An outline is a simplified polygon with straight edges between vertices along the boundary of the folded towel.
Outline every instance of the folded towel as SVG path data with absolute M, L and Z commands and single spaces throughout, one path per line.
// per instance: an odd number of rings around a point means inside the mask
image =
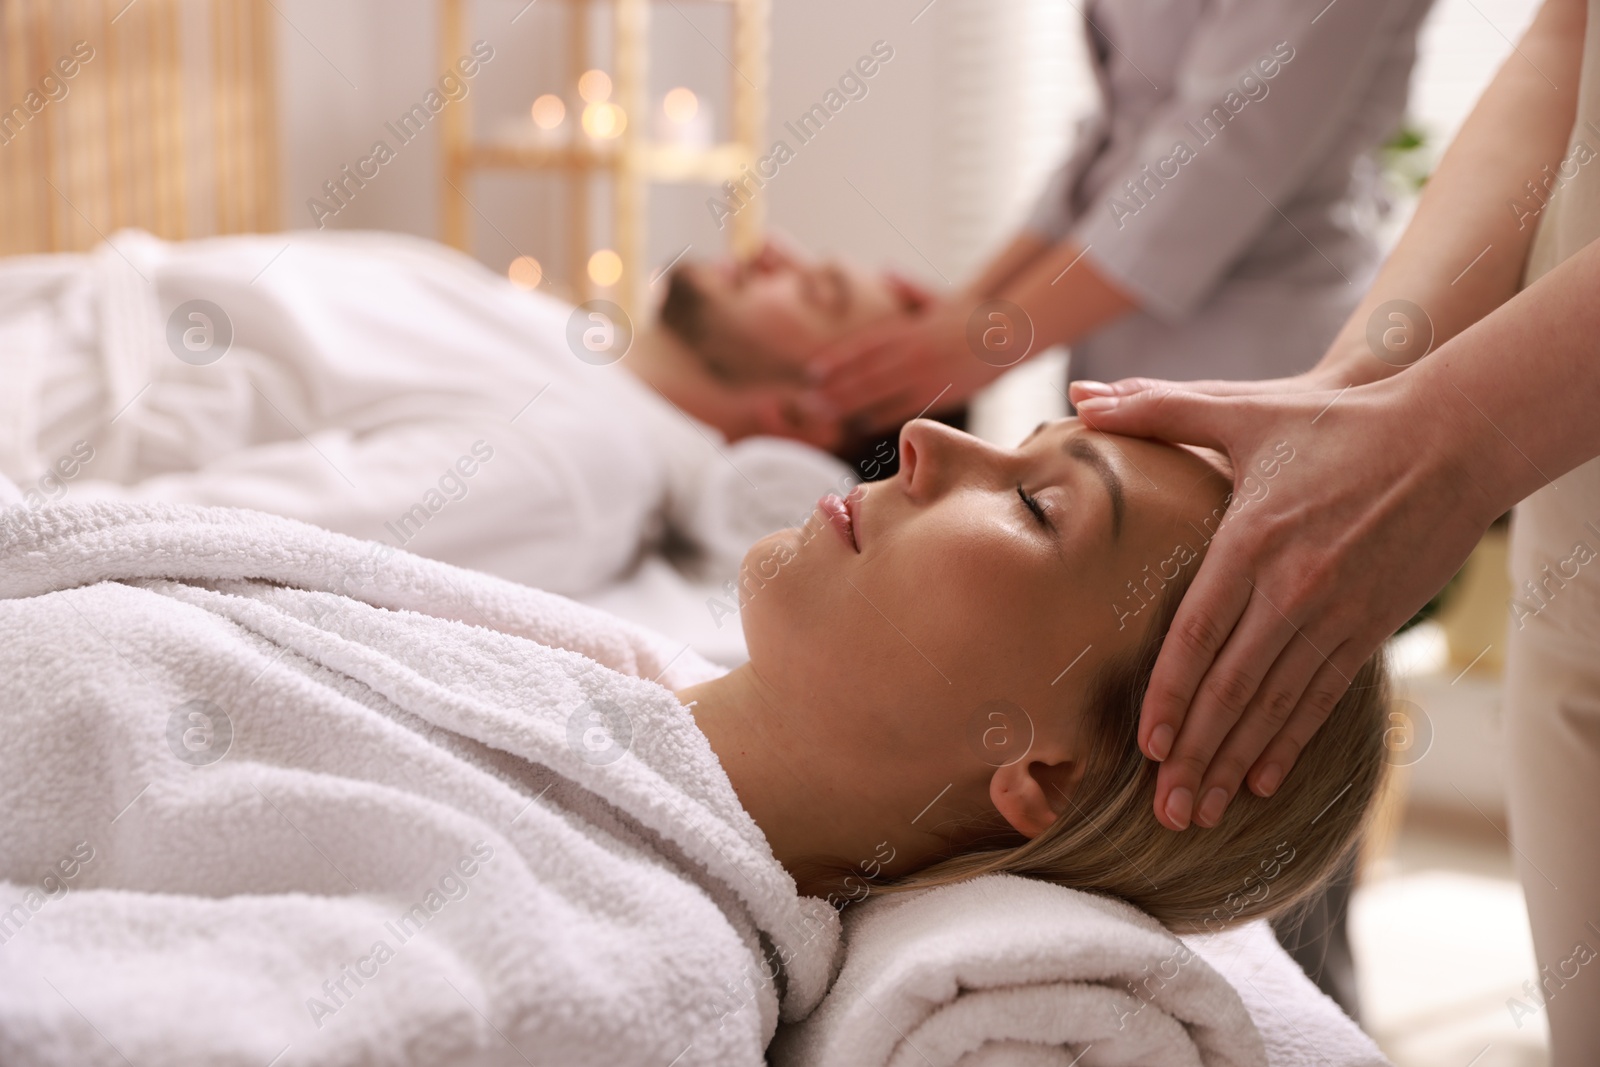
M 1267 1063 L 1262 1038 L 1235 989 L 1193 950 L 1144 913 L 1120 901 L 1014 876 L 993 875 L 931 890 L 872 898 L 844 910 L 847 958 L 832 990 L 811 1017 L 781 1030 L 769 1053 L 773 1067 L 980 1067 L 984 1065 L 1199 1067 L 1261 1067 Z
M 1183 939 L 1236 988 L 1264 1039 L 1269 1067 L 1393 1067 L 1371 1038 L 1358 1027 L 1333 1000 L 1317 988 L 1281 946 L 1265 919 L 1236 925 L 1218 934 L 1186 935 Z
M 720 461 L 701 465 L 696 479 L 683 485 L 683 500 L 674 502 L 673 512 L 683 532 L 708 555 L 707 573 L 736 576 L 742 559 L 753 543 L 776 530 L 802 525 L 824 493 L 847 494 L 861 479 L 853 477 L 849 467 L 834 457 L 802 443 L 774 437 L 750 437 L 727 446 Z
M 673 689 L 718 674 L 718 669 L 659 637 L 562 598 L 269 515 L 237 510 L 105 503 L 7 509 L 0 517 L 0 823 L 0 1064 L 220 1064 L 758 1064 L 780 1017 L 801 1018 L 823 997 L 836 957 L 839 919 L 823 902 L 799 897 Z

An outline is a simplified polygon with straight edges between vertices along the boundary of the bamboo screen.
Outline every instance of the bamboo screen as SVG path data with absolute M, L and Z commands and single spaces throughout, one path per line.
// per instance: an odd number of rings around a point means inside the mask
M 0 0 L 0 255 L 86 249 L 123 227 L 138 227 L 170 239 L 277 229 L 276 81 L 271 0 Z

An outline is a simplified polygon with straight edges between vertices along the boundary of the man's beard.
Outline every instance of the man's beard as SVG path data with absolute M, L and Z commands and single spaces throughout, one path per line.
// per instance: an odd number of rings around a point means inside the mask
M 680 266 L 669 273 L 667 293 L 658 313 L 658 323 L 692 348 L 699 349 L 705 342 L 708 332 L 708 309 L 705 294 L 692 279 L 685 268 Z
M 731 354 L 721 331 L 714 329 L 714 308 L 706 293 L 692 277 L 686 267 L 677 267 L 669 273 L 667 294 L 658 312 L 658 324 L 674 335 L 695 353 L 713 375 L 726 381 L 735 381 L 741 376 L 736 373 L 737 361 L 728 358 Z

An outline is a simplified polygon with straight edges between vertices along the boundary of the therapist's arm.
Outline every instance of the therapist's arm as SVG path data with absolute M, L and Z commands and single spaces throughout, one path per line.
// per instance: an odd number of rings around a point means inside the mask
M 1423 350 L 1416 340 L 1430 333 L 1433 351 L 1516 294 L 1539 219 L 1513 211 L 1512 202 L 1532 203 L 1524 184 L 1559 166 L 1566 154 L 1575 114 L 1585 16 L 1582 0 L 1548 0 L 1475 106 L 1429 180 L 1410 223 L 1373 282 L 1316 367 L 1292 380 L 1257 382 L 1195 381 L 1184 388 L 1218 395 L 1282 391 L 1285 387 L 1336 388 L 1373 382 L 1402 370 Z M 1375 349 L 1367 334 L 1381 306 L 1402 299 L 1421 311 L 1421 316 L 1398 309 L 1382 319 L 1379 330 L 1394 329 L 1395 345 Z M 1133 391 L 1146 383 L 1132 379 L 1116 386 L 1119 392 Z
M 1156 813 L 1167 826 L 1213 825 L 1247 773 L 1255 793 L 1272 794 L 1364 660 L 1458 569 L 1490 521 L 1532 490 L 1600 452 L 1600 369 L 1593 360 L 1593 339 L 1600 328 L 1600 247 L 1592 244 L 1513 297 L 1528 245 L 1494 219 L 1526 179 L 1563 152 L 1575 105 L 1584 29 L 1583 0 L 1548 0 L 1463 131 L 1467 143 L 1447 157 L 1401 255 L 1385 270 L 1371 306 L 1399 296 L 1425 306 L 1440 332 L 1454 337 L 1404 375 L 1382 378 L 1353 331 L 1366 327 L 1359 311 L 1326 364 L 1370 384 L 1305 392 L 1303 382 L 1233 394 L 1158 382 L 1078 383 L 1072 394 L 1086 420 L 1107 431 L 1164 437 L 1224 449 L 1242 481 L 1284 440 L 1296 451 L 1267 493 L 1220 528 L 1164 643 L 1142 712 L 1139 743 L 1163 765 L 1157 778 Z M 1494 249 L 1463 276 L 1468 261 L 1497 236 L 1514 243 L 1507 262 L 1487 263 Z
M 1036 232 L 1025 229 L 1017 234 L 983 269 L 963 290 L 968 296 L 985 299 L 997 296 L 1005 286 L 1012 282 L 1060 243 Z
M 1539 219 L 1513 210 L 1512 202 L 1534 203 L 1524 184 L 1541 178 L 1544 166 L 1555 171 L 1565 157 L 1575 116 L 1585 18 L 1584 4 L 1575 0 L 1553 0 L 1544 4 L 1515 52 L 1502 67 L 1451 144 L 1426 187 L 1414 217 L 1367 294 L 1335 339 L 1318 369 L 1333 384 L 1360 384 L 1391 375 L 1407 365 L 1388 351 L 1381 360 L 1367 341 L 1368 324 L 1377 308 L 1389 301 L 1406 300 L 1419 307 L 1431 325 L 1434 349 L 1516 294 Z

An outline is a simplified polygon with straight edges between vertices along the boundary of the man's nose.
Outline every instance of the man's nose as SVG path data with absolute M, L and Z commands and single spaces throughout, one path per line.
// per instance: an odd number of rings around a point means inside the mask
M 749 262 L 749 268 L 758 273 L 770 273 L 780 270 L 793 268 L 796 263 L 796 258 L 791 251 L 782 245 L 771 240 L 766 240 Z

